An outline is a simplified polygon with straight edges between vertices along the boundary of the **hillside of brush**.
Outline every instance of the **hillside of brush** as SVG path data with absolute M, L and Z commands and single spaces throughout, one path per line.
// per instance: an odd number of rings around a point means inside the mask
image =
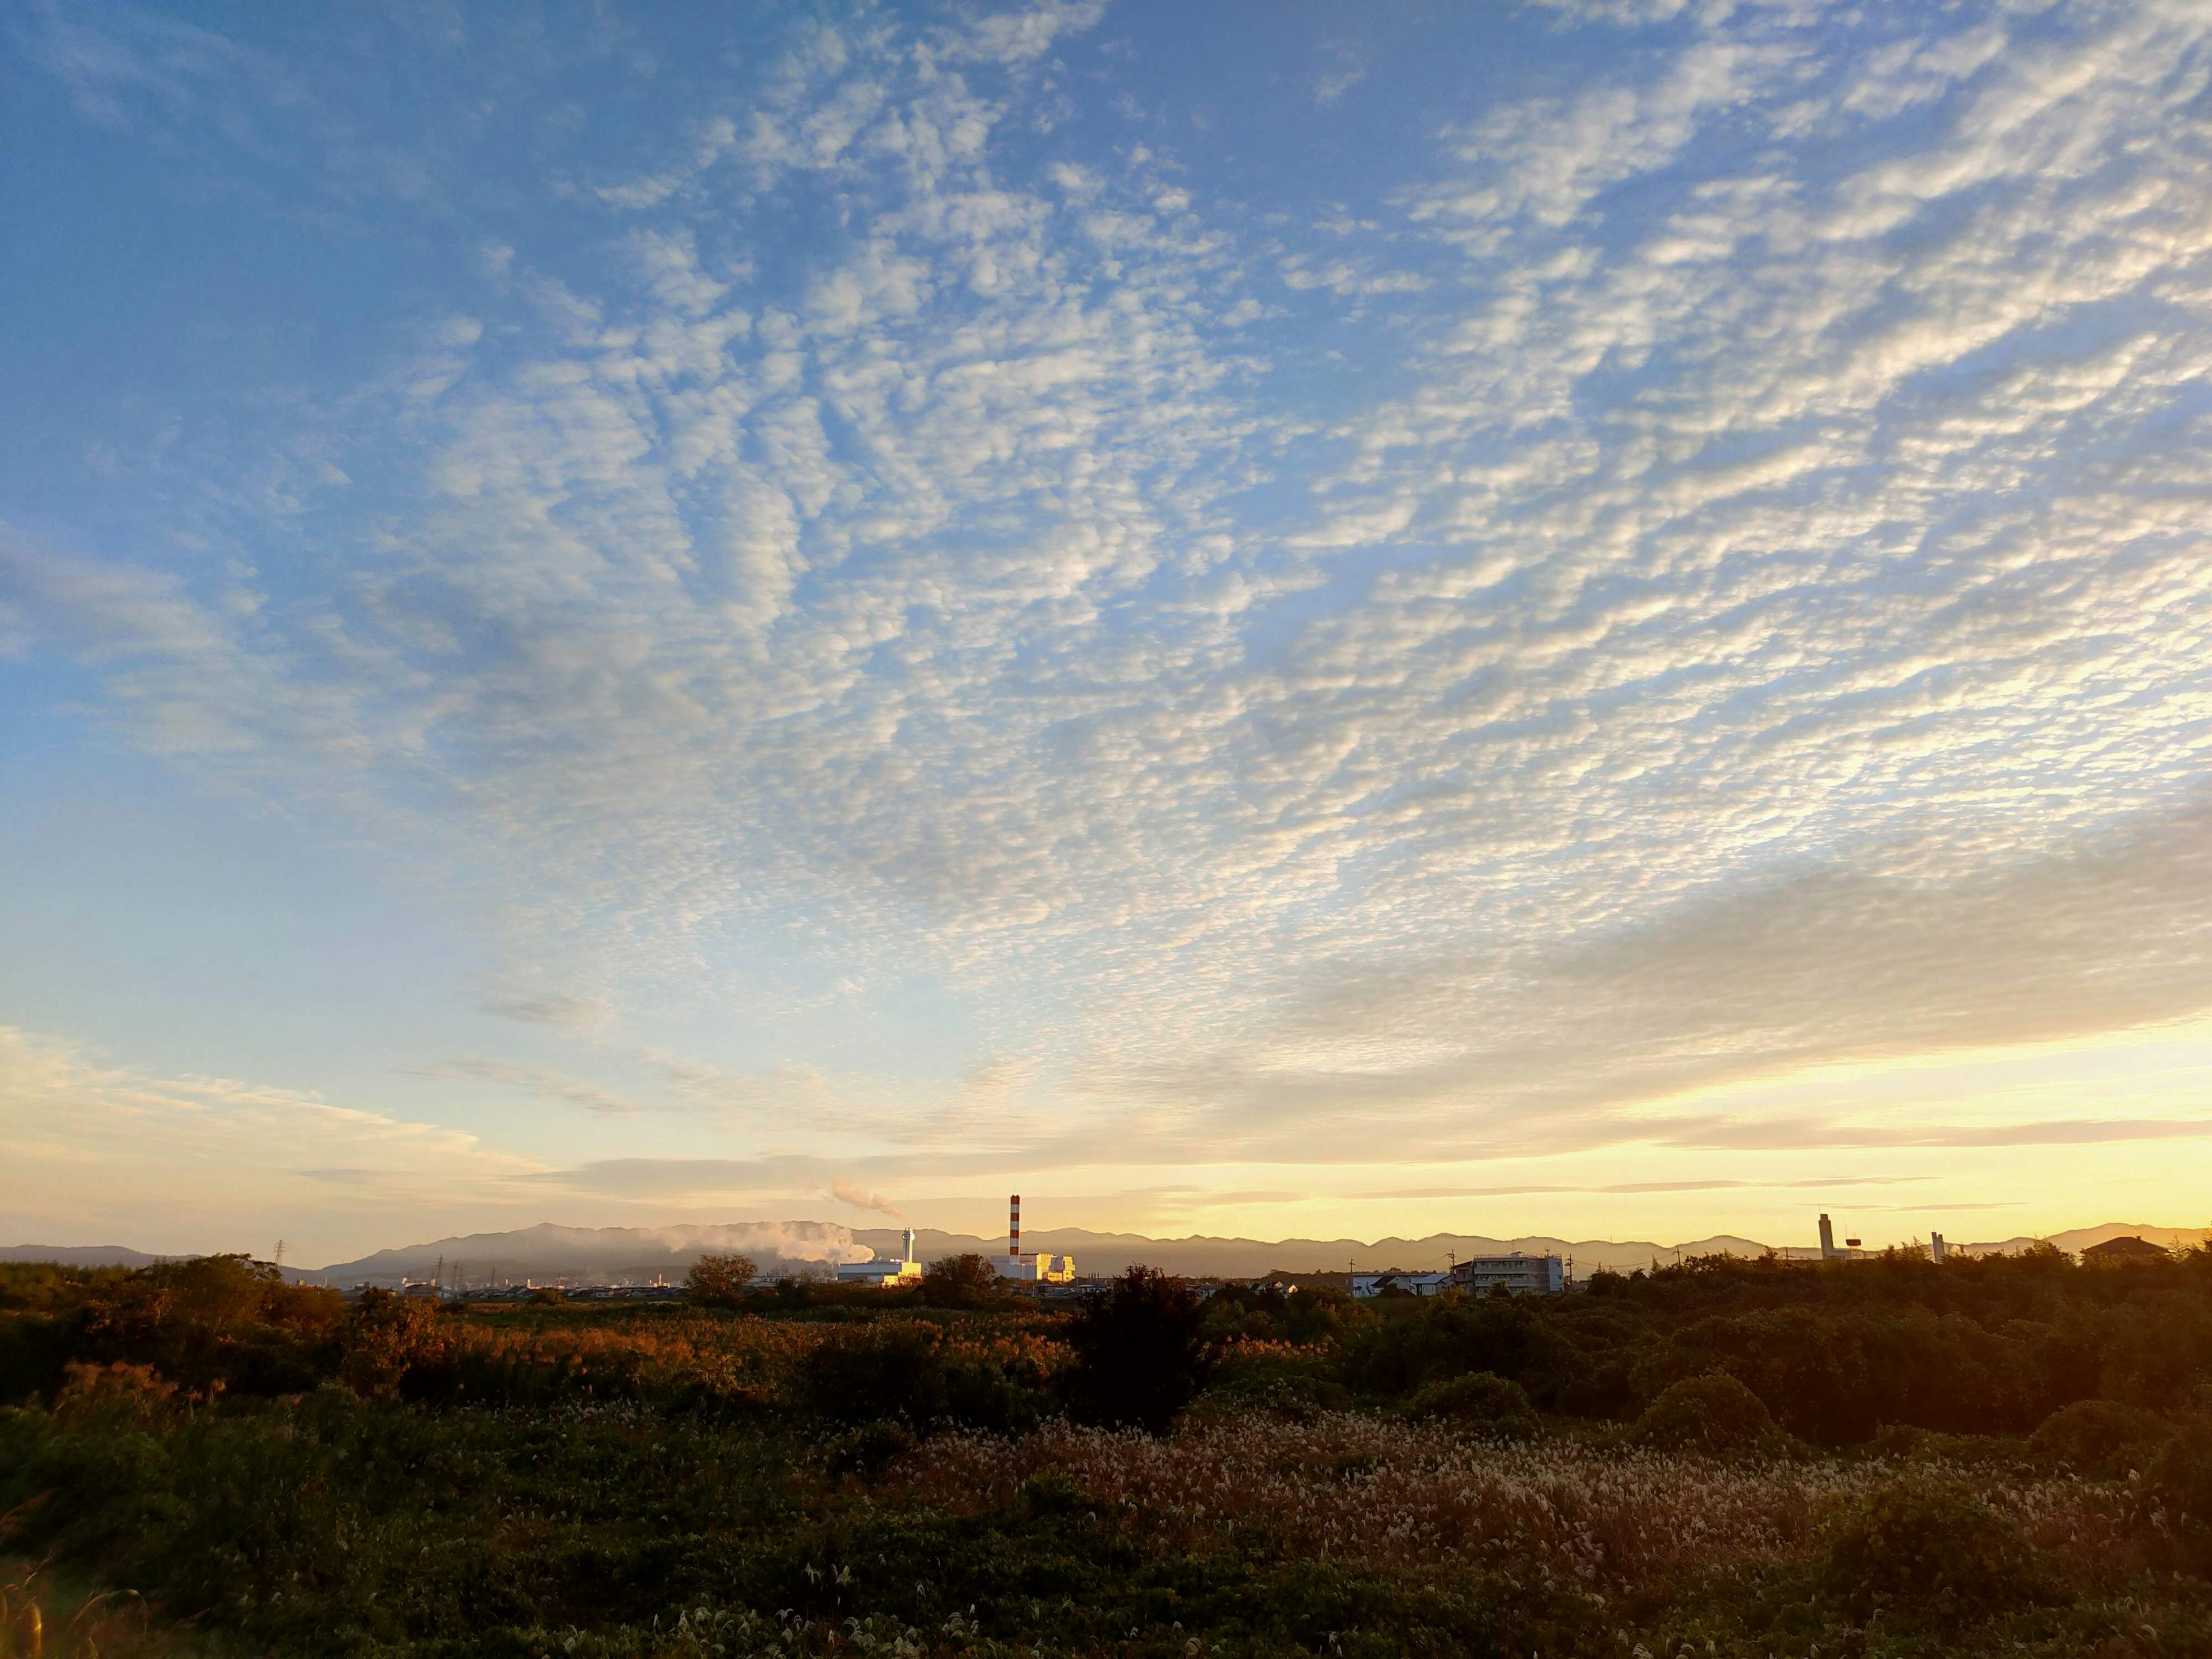
M 1072 1310 L 994 1294 L 988 1279 L 936 1269 L 919 1293 L 782 1284 L 720 1305 L 443 1304 L 304 1288 L 238 1257 L 125 1269 L 0 1268 L 0 1652 L 493 1655 L 2212 1655 L 2212 1253 L 2100 1269 L 2049 1249 L 2008 1259 L 1804 1264 L 1711 1258 L 1547 1297 L 1350 1302 L 1331 1291 L 1226 1291 L 1201 1302 L 1176 1281 L 1137 1272 Z

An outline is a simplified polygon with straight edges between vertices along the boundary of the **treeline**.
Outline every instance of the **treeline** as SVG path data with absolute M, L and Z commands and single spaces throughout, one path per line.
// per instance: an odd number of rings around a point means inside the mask
M 1453 1376 L 1486 1371 L 1519 1383 L 1539 1410 L 1563 1418 L 1633 1419 L 1673 1382 L 1717 1373 L 1741 1381 L 1788 1432 L 1828 1447 L 1864 1443 L 1887 1425 L 1954 1434 L 2025 1434 L 2063 1406 L 2101 1398 L 2165 1413 L 2212 1403 L 2212 1253 L 2199 1249 L 2164 1262 L 2082 1267 L 2054 1249 L 1935 1264 L 1905 1251 L 1862 1263 L 1804 1263 L 1714 1256 L 1625 1276 L 1601 1272 L 1585 1289 L 1555 1297 L 1408 1298 L 1358 1306 L 1329 1291 L 1231 1291 L 1216 1298 L 1206 1316 L 1215 1328 L 1322 1347 L 1308 1372 L 1339 1386 L 1347 1400 L 1400 1401 Z
M 2106 1659 L 2212 1652 L 2212 1259 L 2203 1252 L 2136 1267 L 2084 1269 L 2052 1253 L 2000 1261 L 1802 1265 L 1714 1259 L 1597 1281 L 1560 1297 L 1352 1300 L 1334 1289 L 1194 1291 L 1140 1269 L 1073 1306 L 1042 1304 L 977 1274 L 931 1293 L 704 1285 L 693 1305 L 457 1304 L 288 1285 L 268 1267 L 225 1256 L 124 1273 L 0 1267 L 0 1558 L 58 1562 L 270 1652 L 693 1656 L 844 1653 L 1273 1655 L 1842 1653 L 1877 1659 L 2027 1651 Z M 1636 1540 L 1665 1530 L 1731 1543 L 1736 1557 L 1639 1569 Z M 1595 1555 L 1517 1562 L 1511 1551 L 1544 1539 Z M 15 1650 L 0 1583 L 0 1656 Z
M 929 1308 L 915 1294 L 787 1287 L 767 1297 L 704 1297 L 692 1308 L 466 1307 L 287 1285 L 267 1266 L 222 1256 L 126 1272 L 15 1267 L 0 1271 L 0 1402 L 54 1400 L 118 1367 L 187 1401 L 302 1394 L 336 1382 L 362 1395 L 426 1406 L 542 1404 L 564 1398 L 629 1399 L 670 1408 L 792 1408 L 834 1422 L 1018 1428 L 1050 1414 L 1161 1430 L 1203 1392 L 1220 1407 L 1401 1408 L 1455 1379 L 1485 1373 L 1515 1384 L 1538 1413 L 1599 1423 L 1635 1420 L 1673 1383 L 1716 1374 L 1740 1382 L 1786 1432 L 1824 1447 L 1860 1444 L 1891 1425 L 1953 1435 L 2025 1435 L 2063 1407 L 2100 1399 L 2164 1415 L 2212 1407 L 2212 1252 L 2199 1249 L 2162 1261 L 2087 1268 L 2052 1250 L 1936 1264 L 1906 1254 L 1850 1264 L 1707 1258 L 1626 1276 L 1600 1273 L 1587 1287 L 1559 1297 L 1352 1300 L 1333 1288 L 1224 1289 L 1203 1300 L 1175 1280 L 1139 1270 L 1071 1311 L 1000 1293 L 981 1278 Z

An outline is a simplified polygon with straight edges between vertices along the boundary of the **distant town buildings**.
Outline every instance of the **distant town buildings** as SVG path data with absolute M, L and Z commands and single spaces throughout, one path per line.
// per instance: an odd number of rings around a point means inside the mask
M 1559 1255 L 1515 1253 L 1508 1255 L 1468 1258 L 1443 1272 L 1353 1273 L 1349 1277 L 1352 1295 L 1364 1300 L 1393 1294 L 1432 1297 L 1449 1290 L 1485 1295 L 1494 1286 L 1501 1286 L 1510 1294 L 1549 1295 L 1565 1290 L 1565 1262 Z
M 1389 1272 L 1351 1274 L 1351 1293 L 1355 1298 L 1366 1299 L 1394 1293 L 1400 1293 L 1419 1297 L 1432 1297 L 1452 1286 L 1451 1275 L 1447 1272 L 1428 1272 L 1421 1273 Z

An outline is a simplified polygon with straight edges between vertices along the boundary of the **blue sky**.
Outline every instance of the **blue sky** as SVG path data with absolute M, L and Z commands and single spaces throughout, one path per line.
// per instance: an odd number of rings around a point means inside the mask
M 11 390 L 0 487 L 0 1232 L 203 1249 L 291 1239 L 299 1261 L 466 1226 L 903 1214 L 987 1232 L 1017 1186 L 1034 1222 L 1277 1235 L 1454 1231 L 1795 1239 L 1825 1207 L 1876 1237 L 2001 1237 L 2116 1218 L 2201 1225 L 2212 1076 L 2206 429 L 2212 317 L 2212 16 L 2186 3 L 1863 7 L 1653 4 L 699 8 L 19 9 L 0 36 L 0 371 Z

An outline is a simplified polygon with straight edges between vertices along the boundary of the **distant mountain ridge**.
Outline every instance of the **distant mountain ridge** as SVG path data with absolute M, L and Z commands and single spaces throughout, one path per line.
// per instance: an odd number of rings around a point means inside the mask
M 677 1279 L 703 1253 L 751 1255 L 765 1273 L 823 1270 L 834 1263 L 897 1254 L 901 1234 L 895 1229 L 851 1229 L 835 1222 L 755 1222 L 655 1228 L 576 1228 L 550 1223 L 509 1231 L 459 1236 L 392 1249 L 318 1269 L 285 1268 L 286 1278 L 340 1285 L 384 1284 L 459 1273 L 470 1285 L 550 1279 L 585 1284 Z M 1759 1255 L 1769 1245 L 1725 1234 L 1667 1246 L 1647 1241 L 1567 1240 L 1544 1235 L 1509 1238 L 1437 1233 L 1419 1238 L 1257 1240 L 1205 1236 L 1170 1239 L 1068 1228 L 1027 1231 L 1027 1249 L 1073 1255 L 1085 1275 L 1110 1275 L 1138 1262 L 1182 1275 L 1256 1278 L 1278 1270 L 1294 1273 L 1442 1268 L 1456 1256 L 1553 1253 L 1571 1260 L 1578 1276 L 1604 1267 L 1622 1272 L 1702 1255 Z M 2050 1236 L 1954 1245 L 1968 1253 L 2013 1252 L 2045 1241 L 2075 1253 L 2116 1237 L 2135 1236 L 2168 1247 L 2201 1243 L 2212 1233 L 2136 1223 L 2108 1223 Z M 0 1249 L 0 1261 L 141 1267 L 170 1258 L 125 1247 L 23 1245 Z M 917 1253 L 925 1262 L 964 1253 L 1000 1255 L 1006 1241 L 928 1229 L 917 1233 Z M 1808 1243 L 1773 1248 L 1792 1257 L 1818 1255 Z
M 0 1261 L 23 1262 L 44 1262 L 72 1267 L 139 1267 L 176 1258 L 150 1254 L 117 1245 L 74 1247 L 28 1244 L 0 1249 Z
M 819 1222 L 744 1222 L 654 1228 L 575 1228 L 548 1223 L 514 1231 L 463 1236 L 385 1250 L 317 1271 L 309 1276 L 335 1284 L 382 1283 L 432 1277 L 442 1267 L 473 1285 L 561 1277 L 580 1282 L 638 1282 L 660 1274 L 678 1278 L 703 1254 L 740 1254 L 750 1256 L 767 1273 L 869 1259 L 873 1253 L 842 1224 Z

